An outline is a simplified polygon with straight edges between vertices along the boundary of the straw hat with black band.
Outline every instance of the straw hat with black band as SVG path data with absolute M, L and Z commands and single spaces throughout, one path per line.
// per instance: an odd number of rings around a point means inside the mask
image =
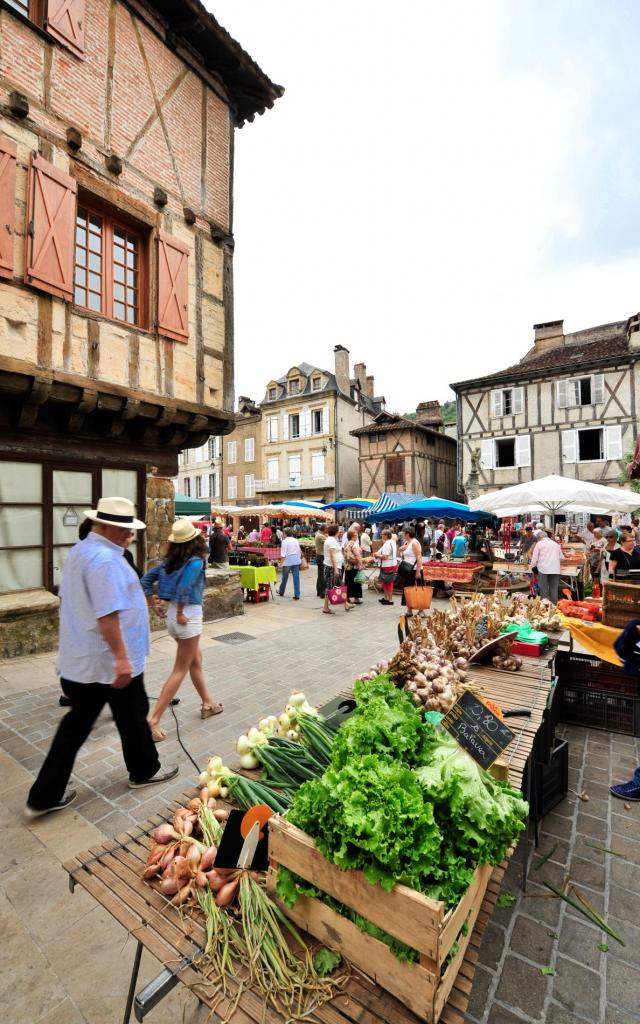
M 167 540 L 172 543 L 183 544 L 192 540 L 201 535 L 199 530 L 187 519 L 178 519 L 174 522 L 171 533 Z
M 146 530 L 146 524 L 134 517 L 135 507 L 131 500 L 121 497 L 106 497 L 99 500 L 97 509 L 85 510 L 84 516 L 96 523 L 135 530 Z

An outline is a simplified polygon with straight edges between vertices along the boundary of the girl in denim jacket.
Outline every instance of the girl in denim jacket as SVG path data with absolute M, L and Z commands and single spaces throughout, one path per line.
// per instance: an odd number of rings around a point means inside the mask
M 177 648 L 174 666 L 162 689 L 149 720 L 154 741 L 159 742 L 167 737 L 160 725 L 161 717 L 174 697 L 188 672 L 202 702 L 201 718 L 205 719 L 223 711 L 222 705 L 214 701 L 205 683 L 200 647 L 203 619 L 202 609 L 206 560 L 208 551 L 206 542 L 198 529 L 185 519 L 175 521 L 169 540 L 169 547 L 166 559 L 143 576 L 141 584 L 150 608 L 162 617 L 166 617 L 169 634 L 176 640 Z M 160 603 L 163 599 L 170 602 L 166 612 Z M 158 594 L 154 595 L 154 586 L 157 582 Z

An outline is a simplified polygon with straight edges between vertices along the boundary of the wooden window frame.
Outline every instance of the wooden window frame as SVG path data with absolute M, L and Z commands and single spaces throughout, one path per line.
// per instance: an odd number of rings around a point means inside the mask
M 44 28 L 45 0 L 27 0 L 26 4 L 27 8 L 27 12 L 16 7 L 9 0 L 5 0 L 5 5 L 11 12 L 35 27 L 46 33 Z
M 78 194 L 74 239 L 73 308 L 82 314 L 103 320 L 108 320 L 132 330 L 150 331 L 150 292 L 151 226 L 130 216 L 125 211 L 116 210 L 108 204 L 82 190 Z M 103 260 L 101 302 L 101 310 L 97 311 L 76 301 L 76 258 L 78 219 L 78 212 L 81 208 L 86 211 L 88 232 L 88 219 L 91 214 L 102 219 Z M 115 230 L 119 230 L 136 237 L 139 245 L 138 270 L 138 323 L 132 323 L 113 314 L 115 301 L 113 291 L 115 282 L 113 276 L 113 243 Z

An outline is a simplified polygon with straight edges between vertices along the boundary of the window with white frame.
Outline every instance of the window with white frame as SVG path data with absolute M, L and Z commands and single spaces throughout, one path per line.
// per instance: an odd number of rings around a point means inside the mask
M 324 478 L 325 472 L 325 456 L 323 452 L 313 452 L 311 456 L 311 460 L 312 476 L 314 480 L 319 480 Z
M 255 441 L 254 437 L 249 437 L 245 439 L 244 446 L 244 456 L 245 462 L 253 462 L 255 457 Z
M 491 394 L 491 415 L 494 417 L 500 417 L 519 414 L 523 412 L 524 398 L 524 390 L 522 387 L 493 390 Z
M 288 465 L 289 487 L 301 487 L 301 455 L 291 455 L 288 459 Z
M 196 475 L 195 480 L 195 498 L 202 498 L 202 475 Z
M 234 439 L 234 441 L 229 441 L 227 445 L 227 460 L 228 464 L 235 464 L 237 459 L 237 443 Z
M 571 464 L 579 462 L 614 461 L 622 459 L 622 428 L 619 424 L 615 426 L 566 430 L 561 432 L 563 464 Z
M 218 476 L 215 472 L 209 475 L 209 497 L 214 498 L 218 497 Z
M 278 440 L 278 416 L 269 416 L 267 419 L 267 438 L 268 442 L 274 442 Z
M 245 481 L 245 498 L 251 498 L 255 497 L 255 478 L 254 474 L 245 474 L 244 483 Z
M 312 410 L 312 434 L 320 434 L 324 432 L 323 427 L 323 409 Z
M 209 459 L 212 460 L 220 457 L 220 443 L 221 439 L 218 437 L 211 437 L 208 442 L 208 449 Z
M 529 434 L 521 434 L 513 436 L 483 440 L 481 444 L 481 468 L 498 470 L 503 468 L 520 467 L 527 467 L 531 465 L 531 439 Z
M 267 478 L 269 483 L 277 483 L 279 479 L 279 457 L 276 456 L 267 458 Z
M 301 436 L 300 431 L 300 414 L 291 414 L 289 417 L 289 438 L 298 438 Z
M 191 481 L 189 477 L 185 477 L 183 483 L 184 494 L 187 498 L 191 496 Z
M 313 377 L 312 380 L 312 391 L 320 391 L 322 384 L 322 377 Z
M 558 381 L 556 385 L 557 408 L 566 408 L 603 403 L 605 399 L 604 374 L 587 376 Z
M 234 474 L 227 477 L 227 491 L 229 499 L 237 499 L 237 478 Z

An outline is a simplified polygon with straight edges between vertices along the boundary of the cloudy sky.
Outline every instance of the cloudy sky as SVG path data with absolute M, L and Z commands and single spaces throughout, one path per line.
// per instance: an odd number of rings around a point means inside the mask
M 454 4 L 423 0 L 243 0 L 205 0 L 209 8 L 285 93 L 272 110 L 237 132 L 235 194 L 236 393 L 262 399 L 266 382 L 302 360 L 331 370 L 336 342 L 350 349 L 352 362 L 365 361 L 390 409 L 406 413 L 423 400 L 450 398 L 449 383 L 497 370 L 519 360 L 532 343 L 532 323 L 564 318 L 567 331 L 625 318 L 640 308 L 640 136 L 637 130 L 640 83 L 636 46 L 640 30 L 640 5 L 634 0 L 462 0 Z

